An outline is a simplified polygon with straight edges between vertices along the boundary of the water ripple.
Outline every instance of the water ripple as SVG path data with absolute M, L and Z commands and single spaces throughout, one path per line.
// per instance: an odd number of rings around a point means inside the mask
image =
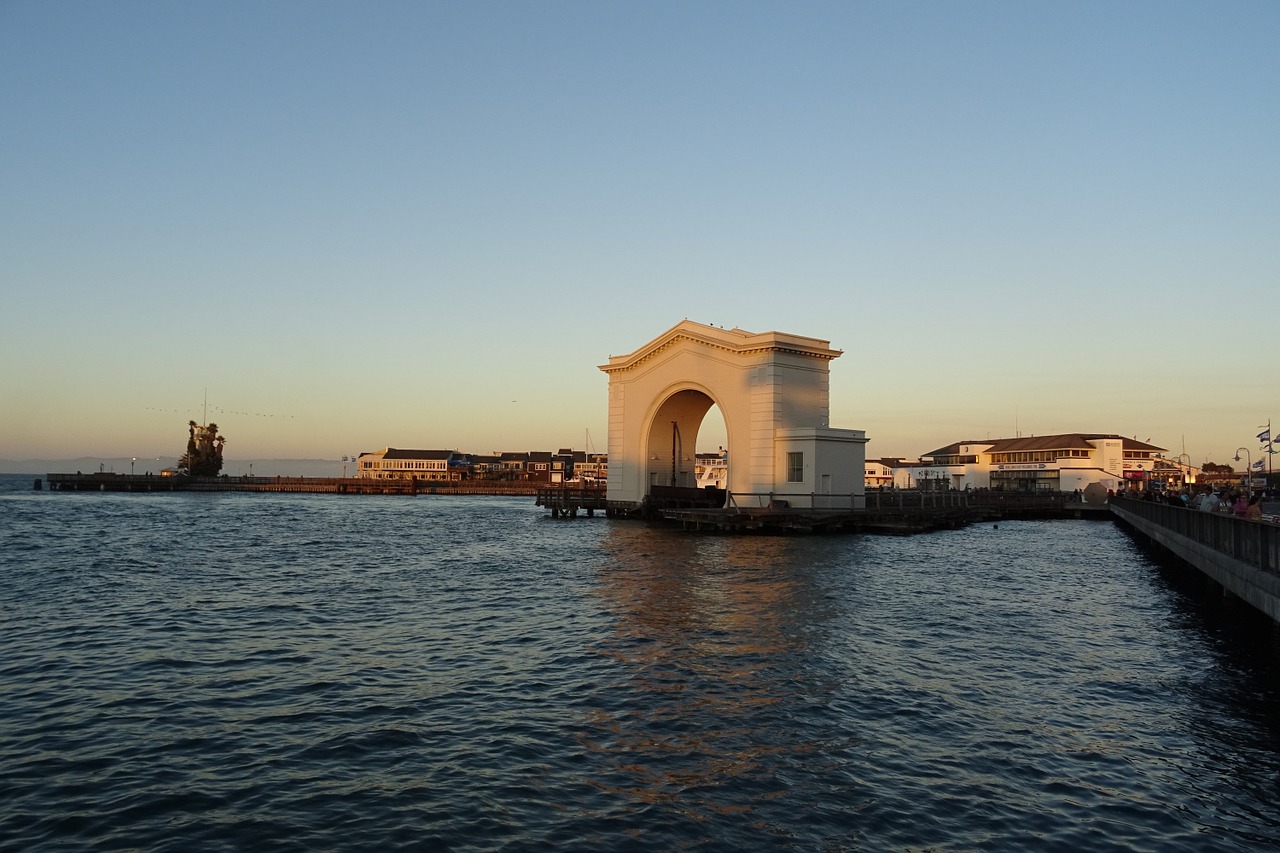
M 0 846 L 18 849 L 462 849 L 1251 850 L 1280 847 L 1280 708 L 1271 647 L 1197 606 L 1110 525 L 1089 522 L 1013 523 L 906 539 L 704 537 L 604 519 L 549 521 L 524 499 L 358 499 L 320 496 L 35 494 L 0 490 L 0 597 Z

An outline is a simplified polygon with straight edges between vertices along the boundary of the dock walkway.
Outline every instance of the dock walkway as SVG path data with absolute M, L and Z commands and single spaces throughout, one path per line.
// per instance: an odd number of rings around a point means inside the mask
M 554 518 L 576 518 L 580 512 L 592 517 L 598 509 L 612 517 L 674 522 L 691 531 L 762 534 L 787 533 L 864 533 L 907 535 L 941 529 L 954 529 L 974 523 L 1004 519 L 1086 518 L 1110 521 L 1109 507 L 1070 500 L 1068 495 L 983 494 L 948 491 L 897 490 L 854 495 L 828 495 L 764 493 L 717 493 L 713 490 L 672 488 L 655 491 L 639 504 L 609 500 L 603 484 L 586 486 L 566 484 L 539 488 L 536 505 L 546 508 Z
M 870 533 L 896 535 L 907 535 L 941 529 L 956 529 L 981 519 L 972 510 L 961 508 L 928 508 L 865 510 L 778 507 L 769 508 L 681 509 L 661 510 L 661 518 L 680 523 L 685 529 L 731 533 Z

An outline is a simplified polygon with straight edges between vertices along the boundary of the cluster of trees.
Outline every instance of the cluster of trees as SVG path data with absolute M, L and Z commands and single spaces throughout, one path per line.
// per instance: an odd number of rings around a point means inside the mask
M 1205 462 L 1201 467 L 1202 472 L 1206 474 L 1212 474 L 1231 475 L 1235 473 L 1234 469 L 1231 465 L 1223 464 L 1219 464 L 1211 462 Z
M 193 476 L 218 476 L 223 466 L 223 448 L 226 440 L 224 436 L 219 435 L 217 425 L 212 423 L 202 426 L 191 420 L 189 424 L 189 438 L 186 452 L 179 460 L 178 467 Z

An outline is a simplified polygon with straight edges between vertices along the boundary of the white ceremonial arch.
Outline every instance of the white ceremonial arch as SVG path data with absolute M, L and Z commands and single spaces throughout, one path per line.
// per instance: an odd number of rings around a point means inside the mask
M 608 449 L 608 498 L 611 505 L 641 505 L 654 486 L 693 486 L 697 434 L 705 415 L 715 404 L 724 418 L 728 445 L 728 492 L 737 505 L 763 505 L 774 498 L 786 499 L 791 506 L 864 506 L 865 431 L 829 427 L 829 364 L 842 353 L 824 340 L 777 332 L 753 333 L 738 329 L 724 329 L 685 320 L 628 355 L 612 356 L 599 368 L 609 376 Z

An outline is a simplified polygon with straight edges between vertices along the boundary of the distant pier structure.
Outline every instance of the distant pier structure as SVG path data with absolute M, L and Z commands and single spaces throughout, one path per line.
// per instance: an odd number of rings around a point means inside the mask
M 716 405 L 724 419 L 729 451 L 727 499 L 730 506 L 864 509 L 865 431 L 833 428 L 829 424 L 829 365 L 842 354 L 825 340 L 773 331 L 761 333 L 715 327 L 685 320 L 629 354 L 611 357 L 600 369 L 608 375 L 608 501 L 611 512 L 627 514 L 663 502 L 688 503 L 696 498 L 695 462 L 698 431 L 707 413 Z

